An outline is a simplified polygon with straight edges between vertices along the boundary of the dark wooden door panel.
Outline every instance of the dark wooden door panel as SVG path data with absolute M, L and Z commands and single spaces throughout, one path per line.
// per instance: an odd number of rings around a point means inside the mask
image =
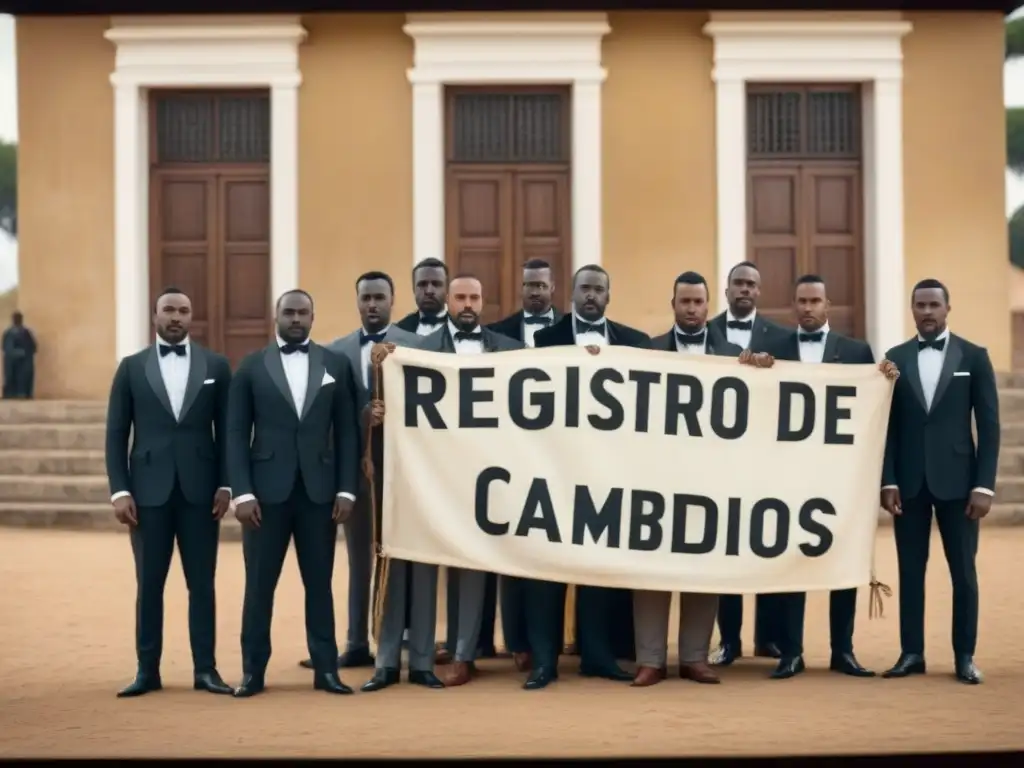
M 514 173 L 516 237 L 515 260 L 513 275 L 514 294 L 510 299 L 507 315 L 521 306 L 522 282 L 520 278 L 524 262 L 537 258 L 542 259 L 551 264 L 553 277 L 556 283 L 555 305 L 564 312 L 568 306 L 571 289 L 571 248 L 570 243 L 571 201 L 568 169 L 556 171 L 520 171 Z
M 762 282 L 758 311 L 766 317 L 786 325 L 793 325 L 793 286 L 801 266 L 801 239 L 803 208 L 801 204 L 801 180 L 799 169 L 791 167 L 768 167 L 751 169 L 748 180 L 748 204 L 750 260 L 759 265 Z

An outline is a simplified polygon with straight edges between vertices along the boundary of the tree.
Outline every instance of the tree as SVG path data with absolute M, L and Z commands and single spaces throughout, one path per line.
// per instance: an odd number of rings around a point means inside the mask
M 0 222 L 9 216 L 13 221 L 16 217 L 17 199 L 17 144 L 0 141 Z

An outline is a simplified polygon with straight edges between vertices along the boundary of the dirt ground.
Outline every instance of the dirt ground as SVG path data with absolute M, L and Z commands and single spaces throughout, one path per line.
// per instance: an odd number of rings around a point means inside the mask
M 583 679 L 571 673 L 576 660 L 565 661 L 562 680 L 543 692 L 524 692 L 510 661 L 486 661 L 479 679 L 460 689 L 429 691 L 404 684 L 380 693 L 338 697 L 312 691 L 310 674 L 295 665 L 305 655 L 301 587 L 294 556 L 289 557 L 278 593 L 267 694 L 247 701 L 192 691 L 186 620 L 186 591 L 176 562 L 167 588 L 164 691 L 133 700 L 117 700 L 113 693 L 134 674 L 133 635 L 134 583 L 127 537 L 110 534 L 0 530 L 0 757 L 243 757 L 669 756 L 947 751 L 1024 748 L 1024 606 L 1020 591 L 1024 530 L 991 529 L 983 537 L 978 559 L 982 589 L 979 664 L 987 677 L 982 687 L 961 686 L 951 677 L 950 584 L 937 540 L 928 580 L 928 676 L 905 680 L 853 679 L 828 672 L 827 597 L 815 594 L 809 602 L 807 624 L 808 673 L 791 681 L 767 681 L 771 661 L 746 659 L 724 672 L 722 686 L 702 686 L 673 678 L 651 689 L 632 689 L 625 684 Z M 218 575 L 219 668 L 230 683 L 240 676 L 239 634 L 243 576 L 240 546 L 223 544 Z M 862 590 L 855 647 L 862 663 L 879 671 L 894 661 L 899 649 L 896 599 L 888 601 L 885 619 L 868 620 L 866 591 Z M 895 587 L 895 554 L 890 530 L 882 530 L 878 546 L 878 576 Z M 345 560 L 340 548 L 335 582 L 340 634 L 344 624 Z M 370 674 L 360 669 L 343 674 L 348 684 L 359 686 Z M 747 599 L 746 642 L 750 642 L 752 600 Z

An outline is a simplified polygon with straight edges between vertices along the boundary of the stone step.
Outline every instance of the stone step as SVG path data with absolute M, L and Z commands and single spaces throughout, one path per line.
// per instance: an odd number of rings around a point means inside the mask
M 1005 477 L 1010 478 L 1020 476 L 1024 476 L 1024 446 L 1013 446 L 1004 444 L 1000 448 L 998 471 L 999 478 Z
M 101 423 L 91 424 L 23 424 L 3 424 L 0 428 L 0 450 L 94 450 L 103 451 L 105 444 L 105 425 Z
M 0 475 L 0 501 L 20 502 L 24 501 L 59 504 L 64 503 L 109 504 L 109 489 L 107 478 L 101 475 L 81 476 L 53 475 Z
M 1002 423 L 1024 421 L 1024 389 L 1006 389 L 1000 391 L 999 395 L 1000 409 L 1000 419 Z
M 23 450 L 0 450 L 0 476 L 11 475 L 21 476 L 27 475 L 104 476 L 105 472 L 104 452 L 100 450 L 49 450 L 25 449 Z
M 0 424 L 104 424 L 106 415 L 107 403 L 103 401 L 48 401 L 44 400 L 24 401 L 0 400 Z
M 1001 450 L 1008 448 L 1024 447 L 1024 421 L 1009 422 L 1003 421 L 1001 425 Z
M 995 504 L 1017 504 L 1024 505 L 1024 477 L 1018 476 L 1005 476 L 996 478 L 996 493 Z

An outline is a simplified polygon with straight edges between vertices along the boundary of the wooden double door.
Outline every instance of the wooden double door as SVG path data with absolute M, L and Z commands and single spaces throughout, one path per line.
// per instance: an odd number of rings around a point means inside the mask
M 193 307 L 192 337 L 198 342 L 227 356 L 234 367 L 248 353 L 269 343 L 273 323 L 270 272 L 269 94 L 264 91 L 226 93 L 200 91 L 153 94 L 151 145 L 154 149 L 150 172 L 150 290 L 153 298 L 170 285 L 190 295 Z

